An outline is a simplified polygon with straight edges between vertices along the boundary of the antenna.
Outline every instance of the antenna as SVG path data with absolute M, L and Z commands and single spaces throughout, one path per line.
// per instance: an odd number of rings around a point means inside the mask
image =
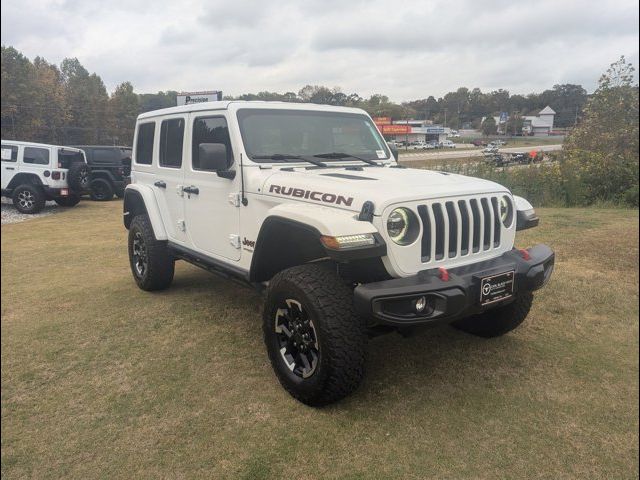
M 248 201 L 245 195 L 244 175 L 243 160 L 243 155 L 244 154 L 240 153 L 240 158 L 241 180 L 241 201 L 242 205 L 246 206 L 248 203 Z

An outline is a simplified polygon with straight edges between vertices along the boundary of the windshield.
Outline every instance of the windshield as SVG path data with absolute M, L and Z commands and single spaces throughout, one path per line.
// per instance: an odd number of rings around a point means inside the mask
M 292 161 L 282 156 L 310 157 L 321 155 L 323 161 L 352 160 L 351 156 L 367 160 L 384 160 L 390 157 L 388 148 L 371 120 L 365 115 L 334 112 L 256 109 L 240 109 L 237 114 L 242 138 L 247 155 L 255 162 L 266 163 Z

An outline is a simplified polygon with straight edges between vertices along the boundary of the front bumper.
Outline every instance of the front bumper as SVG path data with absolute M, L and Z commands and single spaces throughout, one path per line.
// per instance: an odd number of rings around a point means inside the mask
M 529 259 L 525 259 L 521 251 L 513 249 L 497 258 L 449 270 L 449 279 L 444 282 L 438 269 L 425 270 L 412 277 L 395 279 L 359 285 L 354 292 L 354 304 L 356 313 L 369 320 L 370 326 L 385 325 L 400 327 L 452 321 L 485 311 L 491 308 L 512 302 L 518 294 L 539 289 L 548 282 L 553 271 L 555 256 L 553 251 L 546 245 L 537 245 L 527 250 Z M 513 297 L 484 306 L 480 304 L 481 293 L 480 288 L 482 278 L 509 271 L 514 271 Z M 431 307 L 419 315 L 413 307 L 415 301 L 424 295 Z

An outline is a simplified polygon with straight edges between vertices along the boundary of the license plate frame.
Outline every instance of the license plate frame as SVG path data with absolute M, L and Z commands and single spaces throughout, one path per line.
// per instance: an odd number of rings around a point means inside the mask
M 509 299 L 514 295 L 515 275 L 515 270 L 510 270 L 508 271 L 486 276 L 480 278 L 480 305 L 484 306 Z

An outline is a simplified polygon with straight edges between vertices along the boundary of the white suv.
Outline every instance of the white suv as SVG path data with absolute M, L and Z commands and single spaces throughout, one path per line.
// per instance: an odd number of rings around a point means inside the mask
M 391 331 L 403 332 L 420 325 L 450 323 L 465 331 L 485 337 L 501 335 L 517 327 L 526 317 L 532 304 L 532 292 L 546 284 L 553 270 L 554 252 L 544 244 L 525 249 L 514 249 L 516 231 L 537 225 L 538 219 L 529 203 L 495 182 L 441 172 L 400 167 L 371 118 L 361 109 L 306 104 L 225 101 L 182 106 L 140 114 L 135 131 L 131 181 L 124 194 L 124 224 L 127 229 L 131 272 L 141 290 L 167 289 L 173 280 L 175 260 L 183 260 L 266 291 L 262 327 L 267 351 L 278 379 L 287 391 L 307 405 L 321 405 L 340 399 L 355 389 L 362 378 L 368 336 Z
M 8 140 L 1 140 L 1 176 L 2 196 L 12 198 L 13 203 L 17 210 L 23 213 L 33 214 L 43 210 L 46 200 L 53 200 L 61 206 L 74 206 L 79 202 L 81 193 L 88 187 L 89 179 L 89 170 L 83 153 L 80 149 L 52 145 Z

